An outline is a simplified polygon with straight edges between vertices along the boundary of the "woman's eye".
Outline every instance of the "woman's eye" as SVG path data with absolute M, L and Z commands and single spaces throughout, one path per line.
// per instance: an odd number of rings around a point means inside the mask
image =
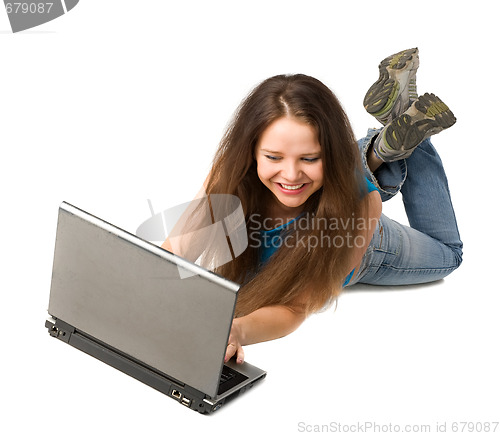
M 266 158 L 271 161 L 280 161 L 282 158 L 283 157 L 270 155 L 265 155 Z M 302 162 L 303 161 L 307 163 L 312 163 L 317 161 L 321 158 L 317 157 L 314 157 L 316 158 L 302 158 Z
M 266 157 L 267 159 L 272 161 L 276 161 L 280 160 L 280 157 L 270 155 L 266 155 Z

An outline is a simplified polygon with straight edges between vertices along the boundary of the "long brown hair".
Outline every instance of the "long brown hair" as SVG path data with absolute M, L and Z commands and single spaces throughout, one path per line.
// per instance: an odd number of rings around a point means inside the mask
M 266 213 L 266 202 L 272 194 L 258 178 L 254 150 L 263 132 L 274 121 L 283 117 L 289 117 L 308 124 L 316 131 L 321 148 L 321 157 L 323 165 L 323 186 L 307 199 L 300 220 L 308 220 L 289 234 L 287 244 L 280 247 L 264 266 L 259 264 L 259 245 L 251 242 L 243 253 L 230 262 L 215 269 L 217 273 L 243 285 L 239 292 L 236 315 L 242 316 L 264 306 L 273 305 L 294 305 L 300 296 L 307 314 L 320 310 L 336 299 L 342 288 L 342 284 L 350 269 L 352 243 L 359 232 L 358 222 L 362 212 L 360 204 L 362 181 L 361 164 L 354 135 L 349 121 L 337 98 L 327 86 L 315 79 L 304 74 L 272 76 L 256 87 L 239 106 L 217 150 L 206 188 L 207 194 L 234 194 L 241 200 L 247 224 L 249 241 L 256 241 L 256 223 L 262 223 Z

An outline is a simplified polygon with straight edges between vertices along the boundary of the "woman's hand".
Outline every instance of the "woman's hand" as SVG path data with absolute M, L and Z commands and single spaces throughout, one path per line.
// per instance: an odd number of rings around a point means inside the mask
M 243 346 L 260 342 L 276 339 L 287 335 L 297 329 L 306 318 L 306 314 L 301 308 L 300 301 L 297 301 L 296 308 L 281 306 L 269 306 L 263 307 L 245 316 L 234 319 L 232 324 L 225 356 L 225 363 L 232 357 L 236 355 L 236 362 L 240 364 L 244 362 L 244 355 Z M 304 298 L 307 298 L 307 294 L 304 294 Z
M 236 355 L 236 362 L 239 364 L 243 363 L 244 359 L 244 353 L 242 343 L 242 335 L 241 326 L 238 319 L 234 319 L 232 325 L 228 341 L 224 362 L 226 362 Z

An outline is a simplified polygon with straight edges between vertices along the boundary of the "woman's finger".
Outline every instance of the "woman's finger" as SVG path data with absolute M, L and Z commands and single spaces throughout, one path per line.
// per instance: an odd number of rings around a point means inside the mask
M 238 364 L 242 364 L 244 361 L 244 351 L 242 346 L 240 346 L 237 348 L 236 355 L 236 360 Z
M 237 348 L 233 343 L 229 343 L 226 349 L 226 352 L 224 362 L 226 362 L 230 360 L 237 352 Z

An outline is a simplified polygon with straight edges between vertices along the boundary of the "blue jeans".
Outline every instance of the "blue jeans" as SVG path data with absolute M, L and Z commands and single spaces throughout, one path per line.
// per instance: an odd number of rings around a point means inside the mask
M 375 285 L 404 285 L 430 282 L 444 278 L 462 263 L 462 245 L 451 200 L 446 175 L 440 158 L 429 139 L 421 143 L 413 152 L 409 158 L 381 165 L 373 174 L 367 166 L 366 154 L 372 140 L 381 130 L 369 129 L 367 137 L 358 141 L 366 177 L 378 188 L 384 202 L 401 192 L 410 227 L 397 223 L 382 214 L 370 244 L 363 258 L 359 271 L 349 284 L 361 283 Z

